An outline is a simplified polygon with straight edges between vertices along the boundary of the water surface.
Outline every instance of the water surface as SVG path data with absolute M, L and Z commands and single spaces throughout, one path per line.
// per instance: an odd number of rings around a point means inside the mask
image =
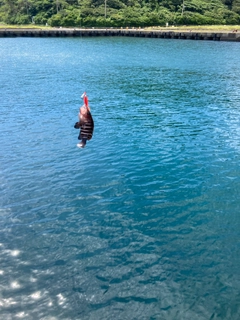
M 238 43 L 178 40 L 121 38 L 16 38 L 0 39 L 0 115 L 1 119 L 0 198 L 0 315 L 2 319 L 134 319 L 195 319 L 200 320 L 211 319 L 238 320 L 240 316 L 240 279 L 239 275 L 240 253 L 240 167 L 240 47 Z M 78 131 L 73 128 L 81 102 L 80 95 L 87 90 L 95 126 L 94 137 L 82 151 L 76 147 Z

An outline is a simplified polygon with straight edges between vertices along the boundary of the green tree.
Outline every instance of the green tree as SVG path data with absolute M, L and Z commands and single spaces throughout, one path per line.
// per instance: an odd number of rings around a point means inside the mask
M 80 25 L 85 26 L 138 26 L 165 25 L 166 22 L 170 23 L 185 24 L 234 24 L 239 23 L 240 13 L 240 0 L 106 0 L 107 15 L 105 18 L 105 0 L 0 0 L 0 21 L 7 23 L 25 24 L 33 21 L 37 24 L 45 24 L 47 21 L 50 25 L 59 26 L 76 26 Z
M 232 5 L 232 11 L 235 12 L 240 15 L 240 0 L 233 0 Z

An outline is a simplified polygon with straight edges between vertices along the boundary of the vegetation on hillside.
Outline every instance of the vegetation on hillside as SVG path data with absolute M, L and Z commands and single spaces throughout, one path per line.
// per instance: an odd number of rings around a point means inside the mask
M 129 27 L 133 26 L 137 27 L 175 25 L 214 25 L 218 24 L 235 25 L 240 24 L 240 0 L 0 0 L 0 23 L 13 24 L 30 24 L 28 23 L 43 25 L 47 24 L 51 26 L 82 27 Z

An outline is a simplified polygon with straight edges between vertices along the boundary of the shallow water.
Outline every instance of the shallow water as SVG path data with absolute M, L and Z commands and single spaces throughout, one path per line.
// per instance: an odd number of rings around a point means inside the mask
M 239 198 L 240 182 L 240 47 L 238 43 L 155 39 L 109 38 L 71 38 L 65 39 L 17 38 L 0 39 L 0 115 L 1 119 L 0 198 L 0 315 L 1 319 L 142 319 L 213 319 L 236 320 L 240 318 L 240 280 L 239 275 L 240 253 L 240 202 Z M 73 128 L 81 102 L 80 95 L 87 90 L 95 126 L 94 137 L 82 151 L 76 147 L 78 131 Z

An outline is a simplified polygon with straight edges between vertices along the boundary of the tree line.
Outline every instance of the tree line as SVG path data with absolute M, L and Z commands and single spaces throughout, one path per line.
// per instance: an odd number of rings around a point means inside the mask
M 70 27 L 137 27 L 175 25 L 235 25 L 240 24 L 240 0 L 0 0 L 0 23 L 11 24 L 29 24 Z

